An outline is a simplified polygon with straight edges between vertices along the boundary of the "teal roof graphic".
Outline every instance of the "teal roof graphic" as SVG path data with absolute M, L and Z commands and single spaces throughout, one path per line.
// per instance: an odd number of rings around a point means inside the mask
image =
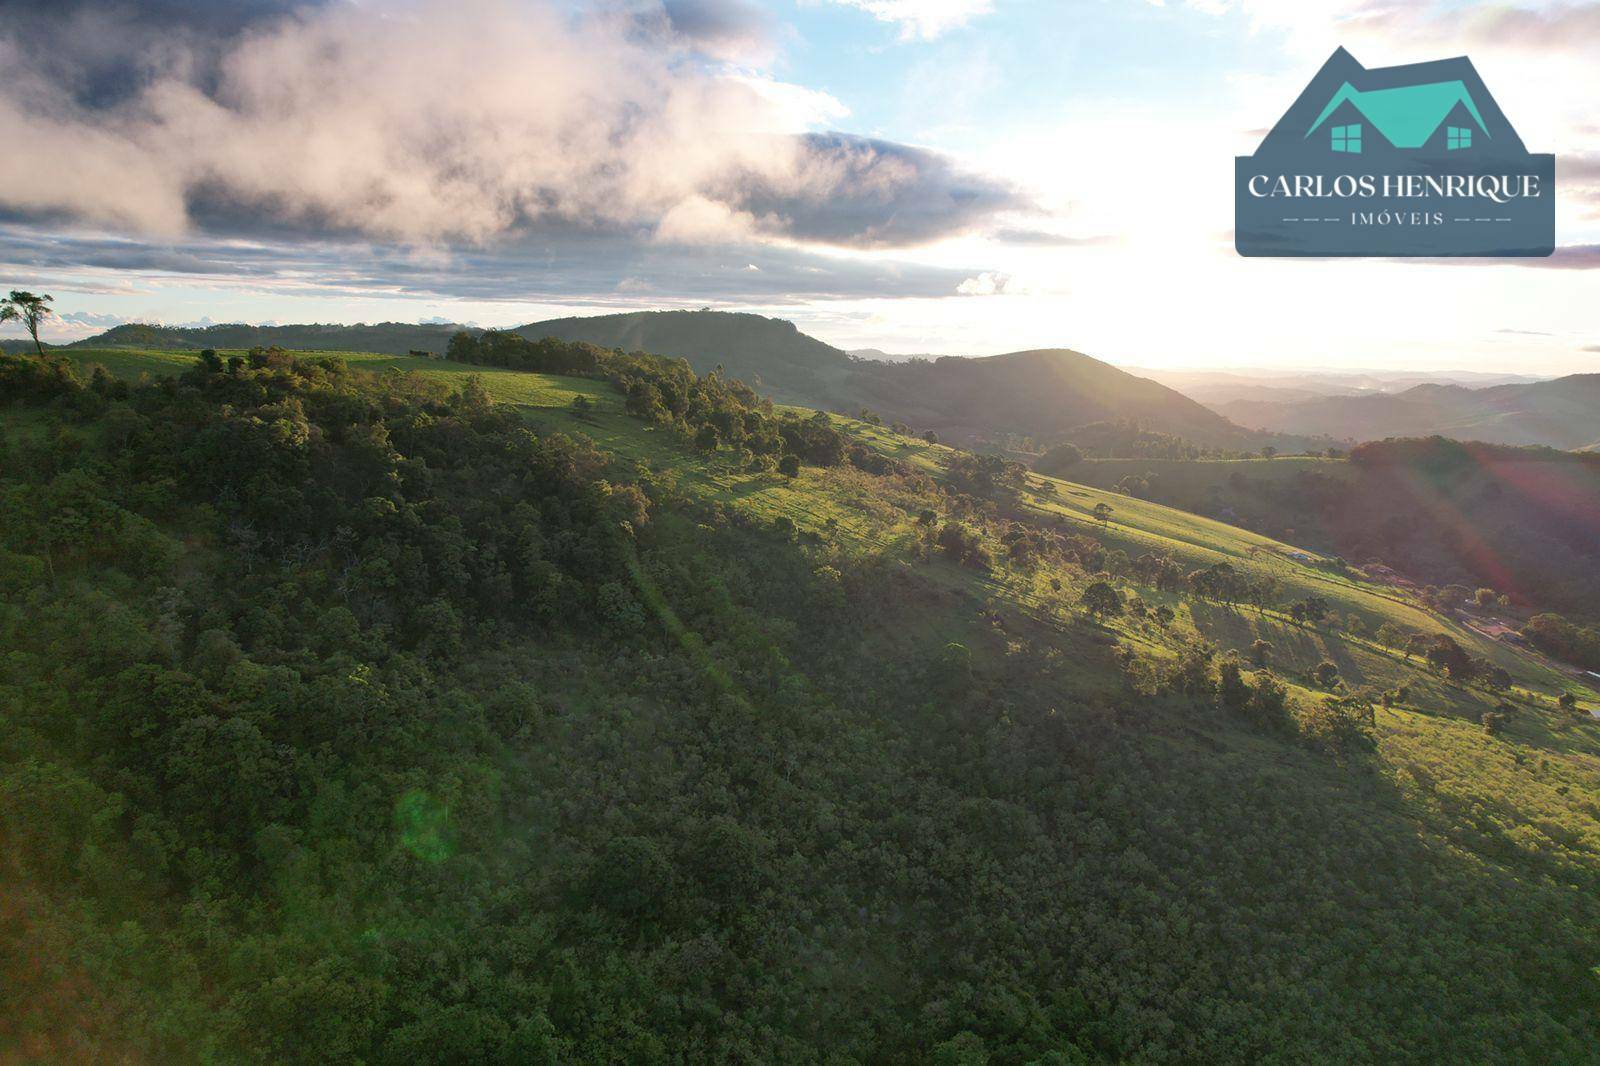
M 1553 155 L 1529 151 L 1468 56 L 1368 69 L 1342 47 L 1335 50 L 1266 133 L 1253 155 L 1235 157 L 1234 245 L 1241 255 L 1268 257 L 1534 257 L 1551 255 L 1555 247 L 1555 165 Z
M 1348 101 L 1397 149 L 1420 149 L 1457 106 L 1462 104 L 1485 136 L 1491 135 L 1464 81 L 1454 80 L 1365 91 L 1359 90 L 1346 81 L 1328 102 L 1307 132 L 1306 138 L 1315 133 L 1342 104 Z

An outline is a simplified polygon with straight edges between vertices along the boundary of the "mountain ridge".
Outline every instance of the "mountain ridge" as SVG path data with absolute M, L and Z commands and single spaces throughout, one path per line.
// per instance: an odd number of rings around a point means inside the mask
M 950 356 L 894 362 L 861 359 L 801 331 L 792 321 L 742 312 L 674 310 L 560 318 L 525 324 L 511 331 L 530 339 L 554 338 L 686 359 L 697 373 L 722 370 L 781 402 L 851 413 L 868 407 L 886 418 L 968 444 L 1003 447 L 1019 438 L 1046 445 L 1065 440 L 1078 427 L 1110 421 L 1128 422 L 1211 449 L 1254 450 L 1276 440 L 1241 427 L 1178 391 L 1068 348 L 1043 348 L 983 357 Z M 66 347 L 77 349 L 101 347 L 242 348 L 266 345 L 317 350 L 442 353 L 459 326 L 443 324 L 414 325 L 392 322 L 349 326 L 321 325 L 171 327 L 128 324 Z
M 1600 408 L 1600 373 L 1589 372 L 1523 384 L 1502 384 L 1477 388 L 1451 383 L 1424 383 L 1394 394 L 1320 397 L 1294 401 L 1242 400 L 1213 404 L 1211 408 L 1239 424 L 1266 431 L 1321 435 L 1356 441 L 1436 435 L 1495 444 L 1548 446 L 1565 450 L 1586 450 L 1600 447 L 1600 421 L 1593 413 Z

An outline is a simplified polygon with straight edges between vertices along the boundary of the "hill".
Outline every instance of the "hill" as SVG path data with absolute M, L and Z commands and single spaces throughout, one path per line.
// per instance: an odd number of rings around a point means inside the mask
M 686 359 L 697 373 L 708 373 L 721 364 L 728 374 L 777 399 L 820 406 L 850 403 L 849 389 L 840 380 L 848 376 L 853 362 L 849 354 L 803 333 L 791 322 L 752 314 L 705 311 L 659 311 L 549 320 L 520 327 L 515 331 L 531 339 L 547 337 Z
M 1104 488 L 1122 487 L 1153 500 L 1232 522 L 1364 565 L 1375 562 L 1388 566 L 1420 585 L 1486 587 L 1507 595 L 1523 610 L 1556 610 L 1589 620 L 1600 614 L 1600 456 L 1543 449 L 1463 443 L 1438 438 L 1376 442 L 1356 447 L 1348 460 L 1293 457 L 1239 461 L 1164 462 L 1145 459 L 1079 462 L 1059 473 Z
M 1213 448 L 1257 449 L 1269 439 L 1243 430 L 1176 391 L 1077 352 L 1064 349 L 1035 350 L 988 357 L 948 357 L 890 362 L 858 358 L 801 333 L 791 322 L 747 314 L 677 310 L 565 319 L 522 326 L 517 331 L 528 338 L 550 337 L 685 358 L 696 371 L 706 373 L 717 367 L 780 400 L 825 409 L 854 412 L 867 406 L 888 419 L 959 442 L 989 444 L 1026 436 L 1045 443 L 1066 439 L 1079 426 L 1112 420 L 1130 421 Z
M 1179 393 L 1073 351 L 1043 350 L 984 358 L 947 358 L 891 363 L 857 358 L 799 331 L 792 322 L 749 314 L 706 311 L 669 311 L 555 319 L 519 327 L 515 332 L 530 339 L 549 338 L 686 359 L 699 374 L 719 368 L 779 401 L 852 413 L 869 406 L 887 417 L 959 442 L 993 445 L 1029 438 L 1052 444 L 1085 424 L 1114 420 L 1136 423 L 1208 448 L 1257 449 L 1275 438 L 1245 431 Z M 382 323 L 368 326 L 331 325 L 168 327 L 129 324 L 68 346 L 74 349 L 243 349 L 270 345 L 299 350 L 442 353 L 458 326 Z M 1295 447 L 1299 441 L 1279 441 L 1280 446 Z
M 411 351 L 443 352 L 451 335 L 462 327 L 455 325 L 434 325 L 390 322 L 367 325 L 309 324 L 270 326 L 227 324 L 199 327 L 179 327 L 130 323 L 116 326 L 102 333 L 62 347 L 69 349 L 133 348 L 142 349 L 244 349 L 273 346 L 289 349 L 367 352 L 405 354 Z
M 75 352 L 72 364 L 0 361 L 0 642 L 0 886 L 4 893 L 0 1051 L 25 1059 L 586 1061 L 830 1057 L 867 1061 L 1584 1060 L 1600 1038 L 1594 947 L 1600 933 L 1600 727 L 1556 702 L 1595 696 L 1544 660 L 1440 616 L 1413 595 L 1257 533 L 850 420 L 772 407 L 752 392 L 654 360 L 530 344 L 521 369 L 385 356 Z M 554 360 L 589 371 L 558 376 L 533 367 Z
M 1109 421 L 1127 421 L 1214 448 L 1249 448 L 1260 445 L 1252 435 L 1176 391 L 1077 352 L 1063 349 L 1046 349 L 979 358 L 950 357 L 897 364 L 857 364 L 857 387 L 867 405 L 914 425 L 931 427 L 941 434 L 958 440 L 984 440 L 1000 429 L 1050 442 L 1071 439 L 1073 429 Z
M 1422 384 L 1395 394 L 1321 397 L 1308 400 L 1237 400 L 1213 405 L 1217 411 L 1241 425 L 1279 432 L 1329 436 L 1347 440 L 1367 441 L 1395 437 L 1422 437 L 1435 435 L 1500 444 L 1585 449 L 1600 445 L 1600 374 L 1581 374 L 1545 381 L 1474 388 L 1451 384 Z

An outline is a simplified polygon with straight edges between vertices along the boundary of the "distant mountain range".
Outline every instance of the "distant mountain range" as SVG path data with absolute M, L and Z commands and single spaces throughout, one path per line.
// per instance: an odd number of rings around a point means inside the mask
M 1547 379 L 1539 376 L 1488 372 L 1456 371 L 1419 372 L 1415 371 L 1250 368 L 1202 370 L 1126 367 L 1132 373 L 1158 381 L 1212 407 L 1241 400 L 1292 402 L 1327 396 L 1355 396 L 1401 392 L 1422 384 L 1453 384 L 1476 388 L 1505 384 L 1525 384 Z
M 1600 374 L 1579 374 L 1551 380 L 1470 388 L 1454 384 L 1422 384 L 1397 393 L 1285 399 L 1242 399 L 1212 404 L 1213 410 L 1246 427 L 1285 433 L 1319 435 L 1359 441 L 1435 435 L 1509 445 L 1542 445 L 1567 450 L 1600 448 Z
M 1068 349 L 1046 349 L 980 358 L 948 357 L 892 362 L 859 358 L 803 333 L 790 322 L 749 314 L 703 311 L 661 311 L 558 319 L 517 327 L 528 338 L 549 337 L 684 358 L 702 374 L 718 367 L 780 401 L 851 413 L 865 408 L 952 441 L 981 445 L 1026 436 L 1043 445 L 1070 438 L 1072 430 L 1093 423 L 1125 420 L 1211 448 L 1246 450 L 1294 443 L 1244 429 L 1173 389 Z M 275 344 L 287 348 L 403 354 L 414 350 L 441 353 L 459 326 L 383 323 L 353 326 L 320 325 L 172 327 L 126 324 L 67 347 L 238 348 Z

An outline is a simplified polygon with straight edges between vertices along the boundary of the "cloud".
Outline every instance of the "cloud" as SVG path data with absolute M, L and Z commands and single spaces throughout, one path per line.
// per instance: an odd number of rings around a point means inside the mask
M 931 40 L 954 28 L 962 26 L 978 16 L 989 13 L 992 9 L 992 0 L 833 0 L 833 2 L 865 11 L 881 21 L 897 24 L 903 40 Z
M 1539 0 L 1510 3 L 1467 0 L 1463 3 L 1429 2 L 1425 0 L 1300 0 L 1292 5 L 1276 0 L 1186 0 L 1185 6 L 1211 15 L 1245 14 L 1256 26 L 1283 29 L 1321 49 L 1328 43 L 1330 30 L 1347 43 L 1355 36 L 1382 37 L 1405 42 L 1409 50 L 1428 49 L 1443 42 L 1544 53 L 1593 51 L 1600 47 L 1600 3 Z M 1159 0 L 1149 0 L 1157 6 L 1167 6 Z
M 775 47 L 775 21 L 768 11 L 746 0 L 661 0 L 661 11 L 672 31 L 704 53 L 721 59 L 762 63 L 770 60 Z
M 1120 242 L 1118 237 L 1107 235 L 1076 236 L 1041 230 L 1003 227 L 991 231 L 987 234 L 990 238 L 1003 243 L 1022 246 L 1045 247 L 1090 247 L 1114 244 Z
M 1497 45 L 1539 50 L 1593 49 L 1600 38 L 1600 3 L 1555 3 L 1533 6 L 1495 4 L 1454 16 L 1433 15 L 1434 22 L 1447 22 L 1452 18 L 1460 18 L 1462 33 L 1471 39 Z
M 506 301 L 633 304 L 641 291 L 677 299 L 730 304 L 949 296 L 972 272 L 903 262 L 825 255 L 783 246 L 746 246 L 711 242 L 690 246 L 641 242 L 624 233 L 606 235 L 560 227 L 522 233 L 513 241 L 489 247 L 466 247 L 420 256 L 388 245 L 343 241 L 247 241 L 197 237 L 168 245 L 103 234 L 42 233 L 30 227 L 0 225 L 0 271 L 21 286 L 60 293 L 86 291 L 106 275 L 148 291 L 167 286 L 228 286 L 289 296 L 342 297 L 384 295 Z
M 139 4 L 101 0 L 0 0 L 0 33 L 18 43 L 27 62 L 7 71 L 40 77 L 76 104 L 102 109 L 131 97 L 167 70 L 178 69 L 184 77 L 201 84 L 215 84 L 216 59 L 222 45 L 254 27 L 323 5 L 329 0 L 141 0 Z
M 1579 185 L 1600 185 L 1600 153 L 1579 153 L 1557 156 L 1557 183 L 1575 183 Z
M 984 272 L 974 277 L 966 278 L 956 289 L 957 294 L 965 296 L 982 296 L 1005 295 L 1013 279 L 1009 275 L 993 272 Z
M 106 314 L 82 311 L 68 311 L 56 316 L 63 325 L 71 326 L 104 329 L 124 323 L 125 319 L 121 316 L 113 314 Z
M 1485 257 L 1463 257 L 1445 258 L 1417 257 L 1397 259 L 1393 262 L 1438 266 L 1480 267 L 1487 266 L 1507 266 L 1537 269 L 1562 270 L 1583 270 L 1600 269 L 1600 244 L 1575 244 L 1558 246 L 1550 257 L 1521 257 L 1503 258 Z
M 834 132 L 803 135 L 800 162 L 792 173 L 739 175 L 738 188 L 727 197 L 769 231 L 820 243 L 865 247 L 906 247 L 977 228 L 999 213 L 1028 210 L 1031 204 L 1020 192 L 1002 183 L 962 171 L 940 154 L 906 145 Z
M 1600 244 L 1559 246 L 1551 257 L 1540 259 L 1521 259 L 1513 261 L 1515 265 L 1567 270 L 1579 270 L 1600 269 Z
M 653 240 L 781 240 L 859 247 L 900 247 L 967 231 L 1020 201 L 1003 183 L 969 174 L 933 152 L 841 134 L 807 134 L 797 119 L 842 110 L 820 94 L 784 93 L 769 79 L 724 75 L 688 54 L 761 40 L 760 12 L 737 0 L 682 0 L 574 15 L 549 0 L 418 0 L 380 9 L 348 2 L 308 5 L 160 0 L 130 21 L 131 7 L 73 1 L 0 30 L 0 123 L 24 149 L 0 153 L 0 205 L 12 218 L 87 223 L 176 240 L 192 234 L 347 236 L 396 243 L 488 246 L 551 225 Z M 71 63 L 40 52 L 41 40 L 64 41 Z M 116 68 L 132 72 L 114 86 L 91 72 Z

